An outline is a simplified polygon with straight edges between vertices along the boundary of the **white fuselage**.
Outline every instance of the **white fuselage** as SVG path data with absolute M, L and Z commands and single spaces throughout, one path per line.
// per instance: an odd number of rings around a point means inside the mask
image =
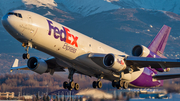
M 95 63 L 89 58 L 88 57 L 89 53 L 96 53 L 107 54 L 112 53 L 116 55 L 128 55 L 126 54 L 113 48 L 82 34 L 65 26 L 60 24 L 40 15 L 28 11 L 20 10 L 16 10 L 12 12 L 16 12 L 22 14 L 22 18 L 12 15 L 7 16 L 6 21 L 3 17 L 5 23 L 3 24 L 8 32 L 15 38 L 22 43 L 27 42 L 31 43 L 33 48 L 37 49 L 55 57 L 58 59 L 65 61 L 71 67 L 69 68 L 73 68 L 82 73 L 89 76 L 94 76 L 102 74 L 104 75 L 104 79 L 112 80 L 115 79 L 119 79 L 119 75 L 115 75 L 112 71 L 103 68 Z M 136 79 L 140 76 L 144 69 L 143 67 L 140 71 L 134 72 L 130 74 L 131 73 L 125 74 L 124 79 L 125 79 L 129 82 L 130 82 Z

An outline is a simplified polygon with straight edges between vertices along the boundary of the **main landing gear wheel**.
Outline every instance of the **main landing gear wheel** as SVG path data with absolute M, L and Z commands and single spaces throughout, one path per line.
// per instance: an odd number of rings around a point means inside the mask
M 63 88 L 65 89 L 72 90 L 72 89 L 79 90 L 79 84 L 77 83 L 75 83 L 72 81 L 68 83 L 66 80 L 63 84 Z
M 97 88 L 97 82 L 95 81 L 94 80 L 92 84 L 93 88 Z
M 112 82 L 112 87 L 116 87 L 116 81 L 114 79 Z
M 125 81 L 120 80 L 119 82 L 119 86 L 122 87 L 123 87 Z
M 95 88 L 102 88 L 102 82 L 100 81 L 94 81 L 92 85 L 94 89 Z
M 117 83 L 114 79 L 112 82 L 112 86 L 118 88 L 116 89 L 120 89 L 122 87 L 125 89 L 129 88 L 128 87 L 128 82 L 122 80 L 118 80 Z
M 66 80 L 63 84 L 63 88 L 66 89 L 67 89 L 68 85 L 68 82 Z
M 123 83 L 123 88 L 126 89 L 128 88 L 128 83 L 126 82 Z
M 72 80 L 69 84 L 68 89 L 70 90 L 74 89 L 75 84 Z
M 97 82 L 97 87 L 100 88 L 102 88 L 102 82 L 100 81 Z
M 74 89 L 77 90 L 79 90 L 79 84 L 77 83 L 75 83 Z
M 77 71 L 74 69 L 69 69 L 69 73 L 68 78 L 70 80 L 69 84 L 66 80 L 63 84 L 64 89 L 73 90 L 71 89 L 79 90 L 80 87 L 78 83 L 74 83 L 73 80 L 73 74 Z

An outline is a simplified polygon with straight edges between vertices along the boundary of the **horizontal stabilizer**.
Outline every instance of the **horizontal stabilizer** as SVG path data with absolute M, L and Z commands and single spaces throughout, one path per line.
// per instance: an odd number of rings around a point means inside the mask
M 26 66 L 21 66 L 17 67 L 13 67 L 10 69 L 12 73 L 12 70 L 31 70 Z
M 44 61 L 48 64 L 48 68 L 51 70 L 57 71 L 61 72 L 60 71 L 64 72 L 64 70 L 65 72 L 64 67 L 61 66 L 60 65 L 65 65 L 63 66 L 65 66 L 66 62 L 65 64 L 63 61 L 59 60 L 57 60 L 59 61 L 57 62 L 61 64 L 59 65 L 59 64 L 58 64 L 57 63 L 55 58 L 50 58 Z M 15 59 L 13 64 L 10 70 L 11 73 L 13 70 L 30 70 L 27 65 L 22 66 L 18 66 L 18 64 L 19 60 L 17 59 Z M 67 66 L 68 66 L 67 64 L 66 67 Z
M 157 75 L 153 76 L 154 79 L 161 80 L 168 79 L 179 78 L 180 76 L 180 74 L 163 74 L 161 75 Z
M 18 65 L 19 59 L 15 59 L 13 64 L 10 70 L 11 73 L 13 70 L 28 70 L 30 69 L 26 66 L 19 66 L 18 68 Z

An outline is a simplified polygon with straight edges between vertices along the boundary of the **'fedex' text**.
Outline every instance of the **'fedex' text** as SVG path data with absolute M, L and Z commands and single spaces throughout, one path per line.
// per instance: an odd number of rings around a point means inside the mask
M 78 37 L 73 35 L 74 34 L 70 34 L 70 30 L 68 28 L 64 27 L 61 28 L 63 29 L 60 29 L 52 25 L 53 23 L 51 21 L 47 20 L 47 21 L 49 25 L 49 30 L 48 35 L 52 35 L 51 34 L 52 29 L 54 32 L 54 38 L 56 39 L 60 38 L 60 41 L 63 41 L 71 45 L 75 45 L 75 47 L 78 47 L 77 41 L 78 39 Z M 68 39 L 71 37 L 73 40 Z

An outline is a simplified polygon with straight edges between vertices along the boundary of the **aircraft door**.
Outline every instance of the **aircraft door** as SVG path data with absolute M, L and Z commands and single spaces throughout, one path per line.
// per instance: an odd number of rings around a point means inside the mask
M 28 22 L 31 23 L 33 22 L 31 17 L 32 16 L 28 15 Z
M 33 24 L 33 19 L 31 15 L 28 15 L 28 32 L 31 39 L 31 41 L 34 36 L 35 36 L 37 28 L 35 28 L 35 26 Z

